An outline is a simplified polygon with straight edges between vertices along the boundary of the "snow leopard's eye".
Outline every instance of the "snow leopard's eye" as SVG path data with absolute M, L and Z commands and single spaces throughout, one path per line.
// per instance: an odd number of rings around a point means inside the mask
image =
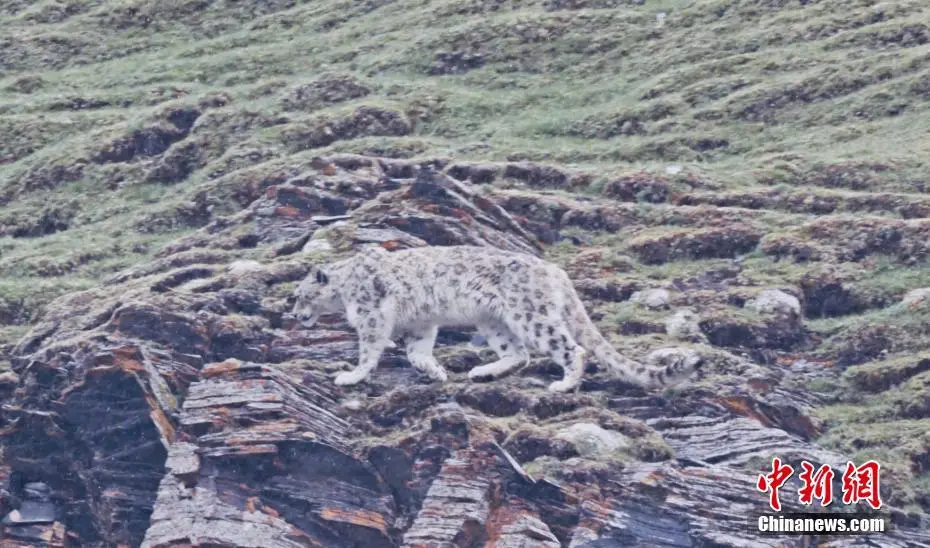
M 324 284 L 328 284 L 329 280 L 325 273 L 321 270 L 317 270 L 316 275 L 316 281 L 321 284 L 326 285 Z

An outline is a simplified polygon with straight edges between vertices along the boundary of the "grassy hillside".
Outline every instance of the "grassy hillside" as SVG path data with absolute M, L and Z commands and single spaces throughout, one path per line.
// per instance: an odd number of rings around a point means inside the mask
M 526 160 L 556 165 L 587 176 L 582 189 L 552 193 L 552 201 L 597 194 L 635 202 L 635 222 L 613 233 L 584 231 L 577 238 L 631 255 L 627 278 L 641 284 L 697 279 L 730 265 L 727 246 L 738 245 L 743 277 L 756 286 L 794 288 L 803 299 L 814 343 L 804 356 L 829 365 L 864 367 L 892 376 L 930 342 L 927 309 L 896 304 L 907 291 L 930 285 L 927 257 L 930 173 L 930 6 L 923 1 L 653 0 L 344 0 L 247 2 L 243 0 L 8 0 L 0 6 L 0 293 L 0 346 L 15 342 L 55 296 L 96 285 L 109 275 L 148 258 L 163 244 L 251 201 L 262 181 L 286 177 L 291 168 L 324 153 L 355 152 L 397 157 L 444 156 L 481 162 Z M 927 372 L 864 396 L 856 388 L 862 371 L 850 369 L 844 385 L 827 387 L 836 404 L 822 410 L 823 420 L 836 425 L 823 440 L 846 451 L 885 455 L 895 474 L 920 477 L 898 502 L 927 509 L 930 410 L 915 402 L 928 381 Z M 722 320 L 733 305 L 709 292 L 673 304 L 698 305 Z M 638 315 L 629 303 L 609 303 L 598 314 L 618 324 Z M 739 225 L 749 234 L 737 243 L 712 231 Z M 579 250 L 556 245 L 551 256 L 570 265 Z M 632 196 L 623 198 L 623 181 L 631 181 Z M 706 241 L 696 252 L 681 242 Z

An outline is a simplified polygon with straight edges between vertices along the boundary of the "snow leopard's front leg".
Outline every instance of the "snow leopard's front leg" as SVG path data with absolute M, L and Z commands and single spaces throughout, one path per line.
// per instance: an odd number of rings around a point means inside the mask
M 355 324 L 359 339 L 359 359 L 357 367 L 351 371 L 340 373 L 334 380 L 335 384 L 340 386 L 353 385 L 365 380 L 377 366 L 380 358 L 386 348 L 394 346 L 390 338 L 394 329 L 380 312 L 370 312 L 352 319 L 351 323 Z
M 406 350 L 408 359 L 413 366 L 427 374 L 429 377 L 442 382 L 447 380 L 447 374 L 443 367 L 440 365 L 433 355 L 433 349 L 438 332 L 438 326 L 433 326 L 423 330 L 411 333 L 406 346 Z

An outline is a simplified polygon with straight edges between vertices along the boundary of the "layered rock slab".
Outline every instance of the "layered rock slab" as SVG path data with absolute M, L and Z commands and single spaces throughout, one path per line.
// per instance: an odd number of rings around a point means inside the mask
M 286 285 L 301 279 L 309 265 L 300 252 L 328 230 L 327 246 L 347 253 L 371 243 L 390 249 L 423 245 L 478 244 L 537 253 L 540 245 L 505 209 L 467 184 L 436 174 L 420 178 L 418 165 L 363 157 L 342 157 L 318 160 L 313 167 L 267 184 L 248 207 L 164 248 L 153 263 L 125 271 L 99 288 L 61 298 L 13 353 L 18 386 L 3 411 L 3 441 L 10 477 L 2 506 L 29 519 L 7 520 L 4 540 L 25 545 L 77 545 L 350 546 L 485 545 L 496 546 L 756 546 L 761 539 L 749 531 L 745 517 L 767 507 L 747 463 L 776 449 L 790 459 L 836 460 L 809 441 L 819 428 L 806 411 L 811 402 L 803 392 L 784 386 L 776 369 L 747 379 L 721 371 L 719 388 L 693 387 L 672 395 L 649 395 L 599 374 L 591 375 L 572 408 L 610 408 L 637 419 L 664 436 L 677 458 L 649 464 L 613 459 L 565 458 L 556 477 L 528 474 L 521 466 L 537 457 L 530 448 L 519 461 L 502 449 L 514 427 L 497 419 L 533 420 L 516 408 L 502 415 L 485 399 L 469 397 L 465 370 L 476 361 L 461 347 L 468 333 L 446 332 L 442 338 L 454 376 L 442 387 L 421 378 L 400 353 L 389 353 L 367 384 L 349 389 L 334 388 L 330 378 L 340 362 L 354 362 L 355 336 L 344 324 L 330 323 L 307 332 L 287 318 Z M 494 383 L 508 402 L 541 402 L 546 395 L 533 375 L 552 375 L 544 365 Z M 919 526 L 898 514 L 898 528 L 881 541 L 916 547 L 927 541 Z M 772 545 L 801 546 L 812 539 L 771 538 Z M 567 410 L 553 404 L 533 414 L 554 418 Z

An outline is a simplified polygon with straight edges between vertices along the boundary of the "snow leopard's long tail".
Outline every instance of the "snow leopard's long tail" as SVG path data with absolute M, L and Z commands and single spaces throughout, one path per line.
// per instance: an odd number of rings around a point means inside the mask
M 675 363 L 661 368 L 651 367 L 623 356 L 603 337 L 587 314 L 579 297 L 573 291 L 566 307 L 578 343 L 593 354 L 602 365 L 608 367 L 622 379 L 633 384 L 649 388 L 658 388 L 675 384 L 689 376 L 694 371 L 694 364 L 686 362 Z

